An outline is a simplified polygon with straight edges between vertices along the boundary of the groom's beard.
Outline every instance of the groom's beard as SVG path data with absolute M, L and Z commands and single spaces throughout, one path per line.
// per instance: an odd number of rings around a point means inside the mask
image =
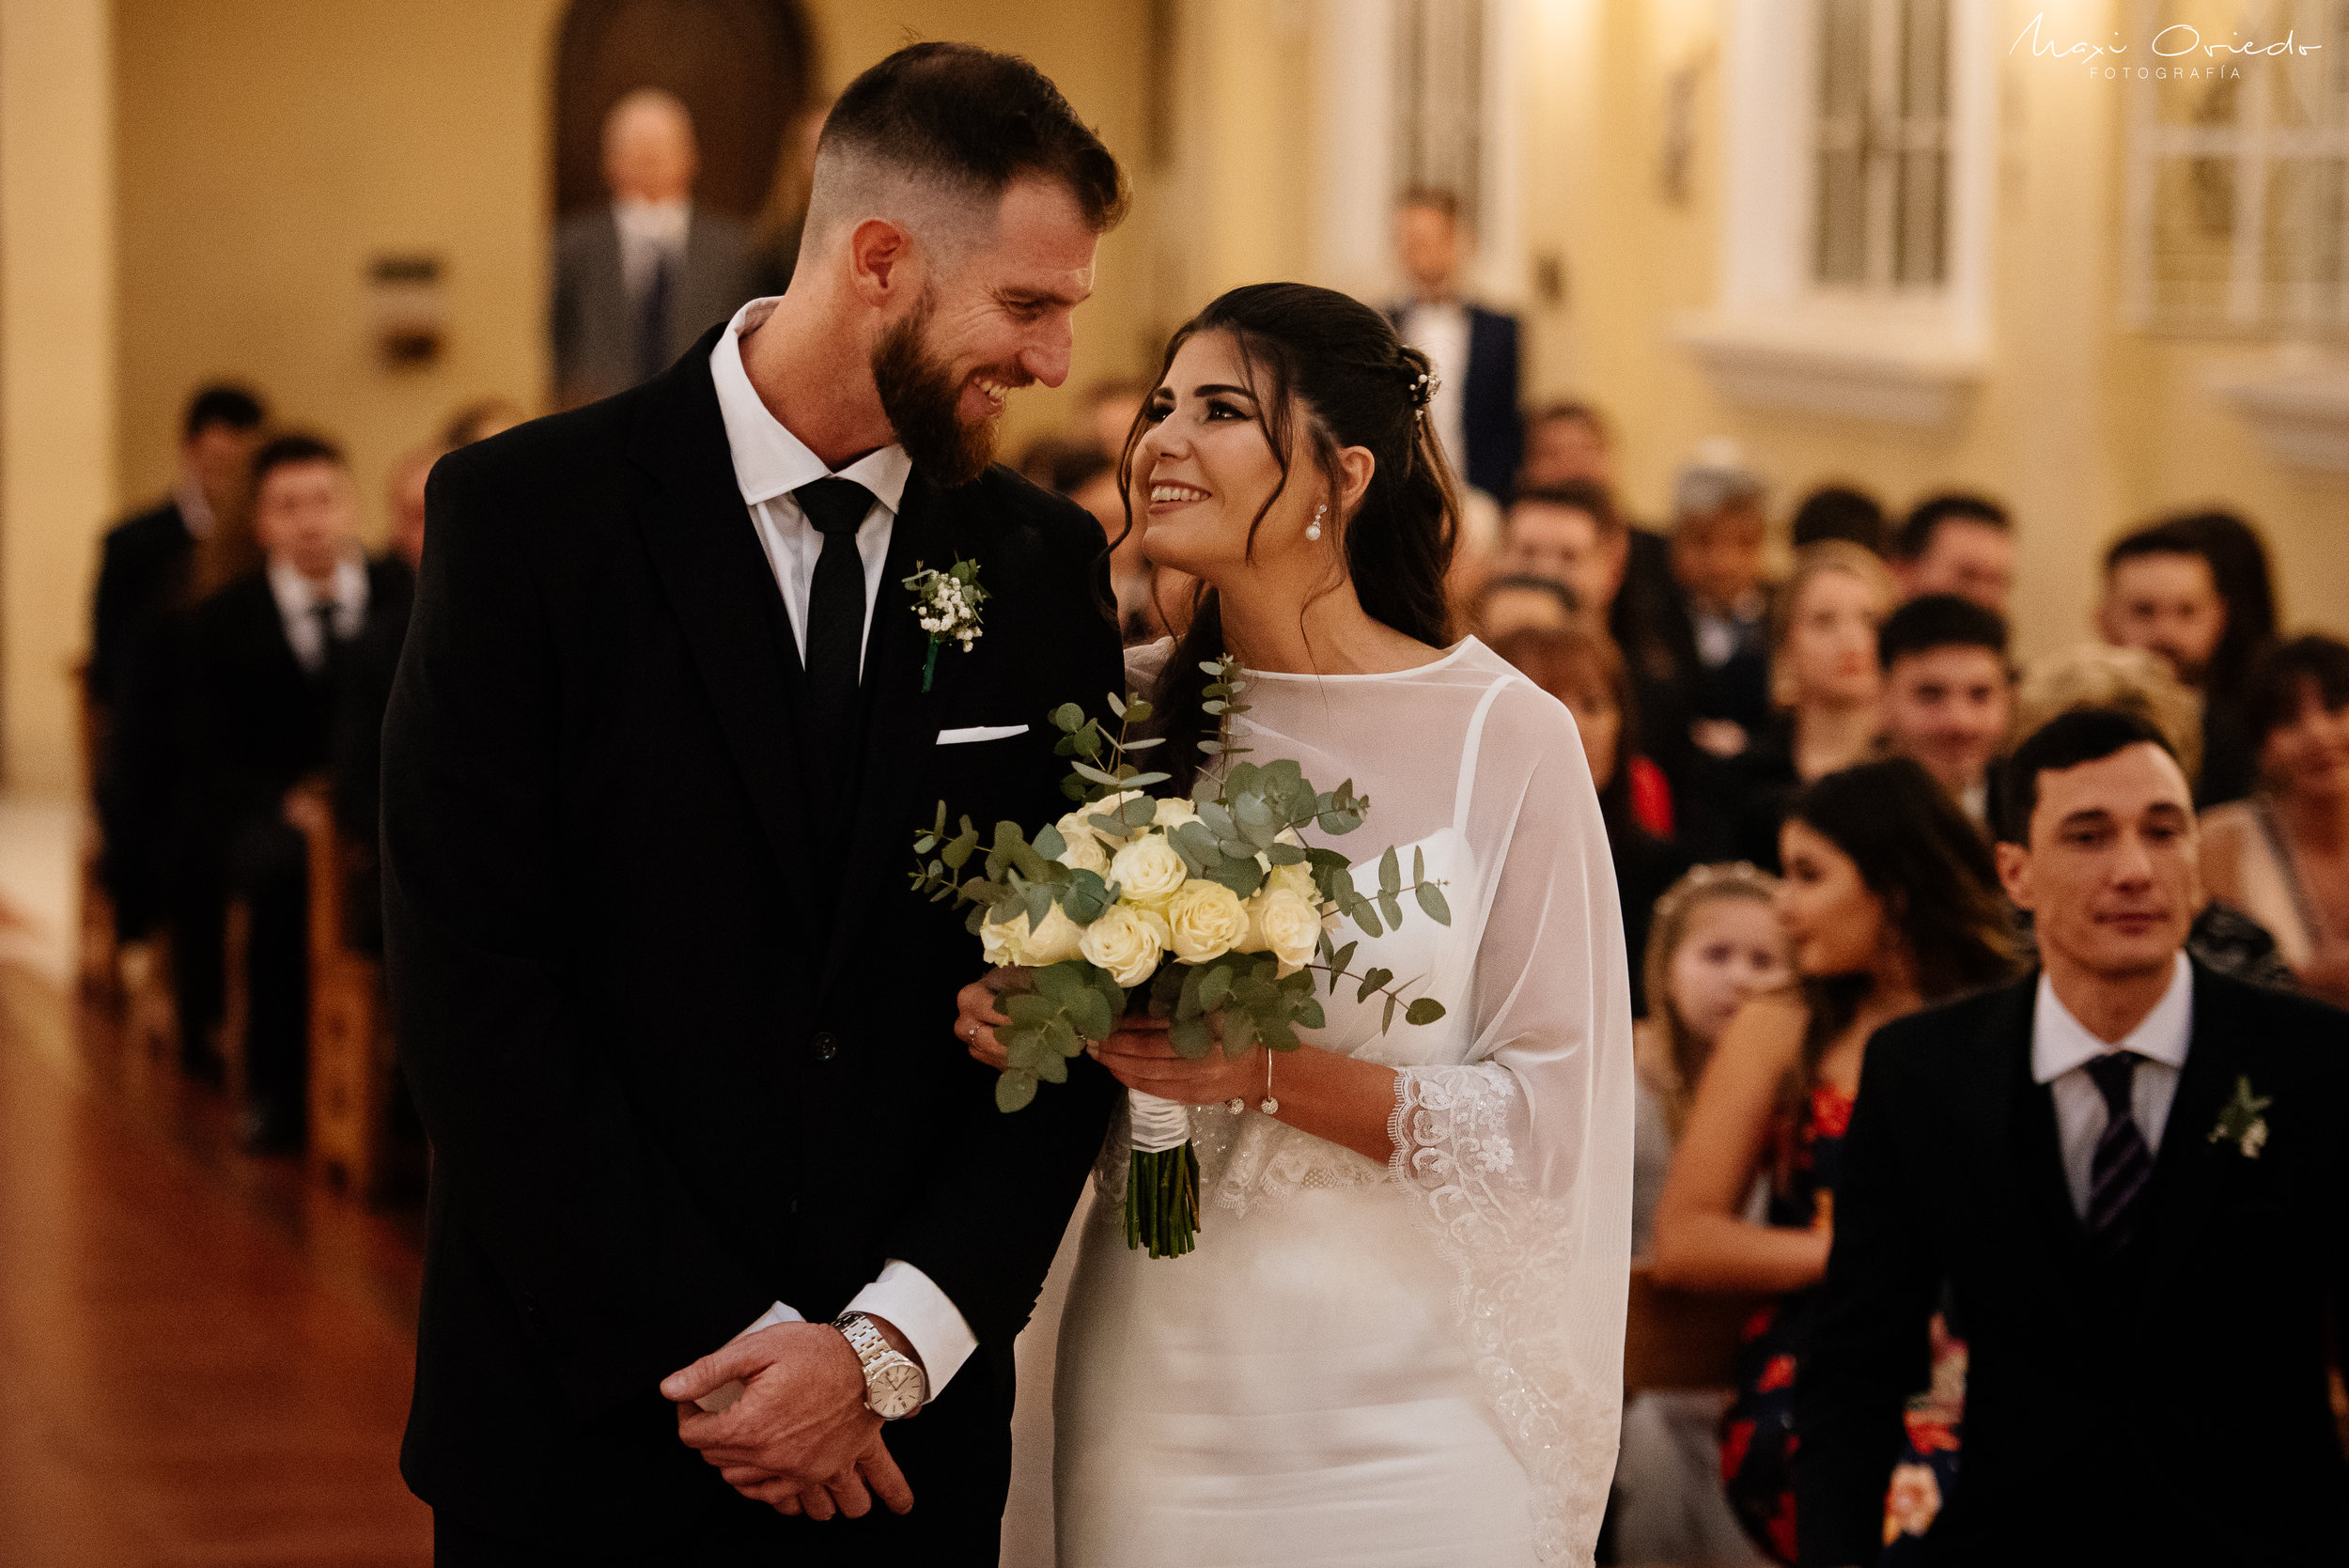
M 979 478 L 992 459 L 997 433 L 993 416 L 966 426 L 957 413 L 964 385 L 946 365 L 930 355 L 924 336 L 933 310 L 927 297 L 884 333 L 874 349 L 870 365 L 883 411 L 913 465 L 942 488 L 956 488 Z

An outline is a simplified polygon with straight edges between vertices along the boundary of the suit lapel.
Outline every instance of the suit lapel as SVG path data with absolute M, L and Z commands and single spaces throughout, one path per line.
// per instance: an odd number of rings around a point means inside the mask
M 898 873 L 910 865 L 911 837 L 925 814 L 916 793 L 927 780 L 937 735 L 966 656 L 954 649 L 941 650 L 929 691 L 921 690 L 930 640 L 918 625 L 902 581 L 923 566 L 942 569 L 954 561 L 958 543 L 947 536 L 949 501 L 917 471 L 908 478 L 872 616 L 862 681 L 861 705 L 864 712 L 857 796 L 843 866 L 842 891 L 818 990 L 818 1006 L 839 978 L 854 947 L 854 939 L 885 887 L 902 893 Z
M 2232 1091 L 2242 1065 L 2224 1016 L 2230 1009 L 2219 989 L 2207 983 L 2207 973 L 2197 965 L 2189 971 L 2194 987 L 2193 1016 L 2186 1061 L 2182 1068 L 2144 1199 L 2139 1244 L 2164 1252 L 2192 1238 L 2211 1198 L 2210 1182 L 2197 1178 L 2212 1155 L 2209 1135 Z
M 657 488 L 637 508 L 639 529 L 713 706 L 728 747 L 778 867 L 786 874 L 803 861 L 802 837 L 822 825 L 808 822 L 796 753 L 793 676 L 797 665 L 778 588 L 738 489 L 708 363 L 714 331 L 650 387 L 631 442 L 631 458 L 655 479 Z

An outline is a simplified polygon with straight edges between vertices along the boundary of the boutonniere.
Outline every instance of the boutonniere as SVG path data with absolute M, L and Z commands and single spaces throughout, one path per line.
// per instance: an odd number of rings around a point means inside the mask
M 2268 1128 L 2263 1113 L 2272 1103 L 2272 1096 L 2256 1096 L 2248 1076 L 2239 1076 L 2232 1100 L 2222 1109 L 2217 1124 L 2209 1135 L 2209 1142 L 2233 1142 L 2244 1158 L 2257 1158 L 2268 1139 Z
M 902 582 L 914 595 L 917 623 L 931 637 L 921 689 L 926 692 L 931 691 L 939 650 L 949 641 L 957 642 L 966 654 L 982 633 L 980 606 L 990 595 L 978 582 L 979 565 L 975 560 L 957 560 L 948 570 L 919 569 Z

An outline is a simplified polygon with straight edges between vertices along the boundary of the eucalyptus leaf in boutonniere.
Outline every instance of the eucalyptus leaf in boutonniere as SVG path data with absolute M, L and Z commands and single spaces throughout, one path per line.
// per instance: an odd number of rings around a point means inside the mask
M 2208 1136 L 2211 1143 L 2232 1142 L 2244 1158 L 2258 1158 L 2267 1140 L 2268 1128 L 2263 1113 L 2272 1103 L 2272 1097 L 2256 1095 L 2248 1076 L 2239 1076 L 2232 1099 L 2222 1109 L 2217 1122 Z
M 978 582 L 979 565 L 975 560 L 958 560 L 948 570 L 924 569 L 918 560 L 916 573 L 903 581 L 903 585 L 913 593 L 918 625 L 931 636 L 921 688 L 926 693 L 932 689 L 939 649 L 952 640 L 967 654 L 982 632 L 980 607 L 990 595 Z

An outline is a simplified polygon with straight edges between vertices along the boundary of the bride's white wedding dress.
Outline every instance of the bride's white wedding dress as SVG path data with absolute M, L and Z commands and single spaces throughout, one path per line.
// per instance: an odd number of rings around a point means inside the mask
M 1342 985 L 1313 1044 L 1397 1066 L 1396 1156 L 1384 1166 L 1250 1110 L 1195 1109 L 1204 1216 L 1196 1252 L 1172 1261 L 1127 1250 L 1120 1226 L 1127 1152 L 1123 1114 L 1111 1131 L 1061 1324 L 1055 1396 L 1058 1560 L 1063 1568 L 1588 1563 L 1611 1474 L 1617 1436 L 1629 1226 L 1633 1079 L 1626 960 L 1608 847 L 1586 765 L 1567 711 L 1472 639 L 1423 668 L 1391 675 L 1322 677 L 1255 674 L 1242 739 L 1258 762 L 1293 757 L 1323 789 L 1349 777 L 1371 802 L 1364 828 L 1335 845 L 1369 858 L 1392 842 L 1443 881 L 1454 922 L 1439 927 L 1408 899 L 1402 927 L 1361 945 L 1353 969 L 1390 968 L 1408 994 L 1438 997 L 1450 1011 L 1436 1025 L 1378 1031 L 1381 1003 Z M 1164 644 L 1136 656 L 1138 682 L 1167 654 Z

